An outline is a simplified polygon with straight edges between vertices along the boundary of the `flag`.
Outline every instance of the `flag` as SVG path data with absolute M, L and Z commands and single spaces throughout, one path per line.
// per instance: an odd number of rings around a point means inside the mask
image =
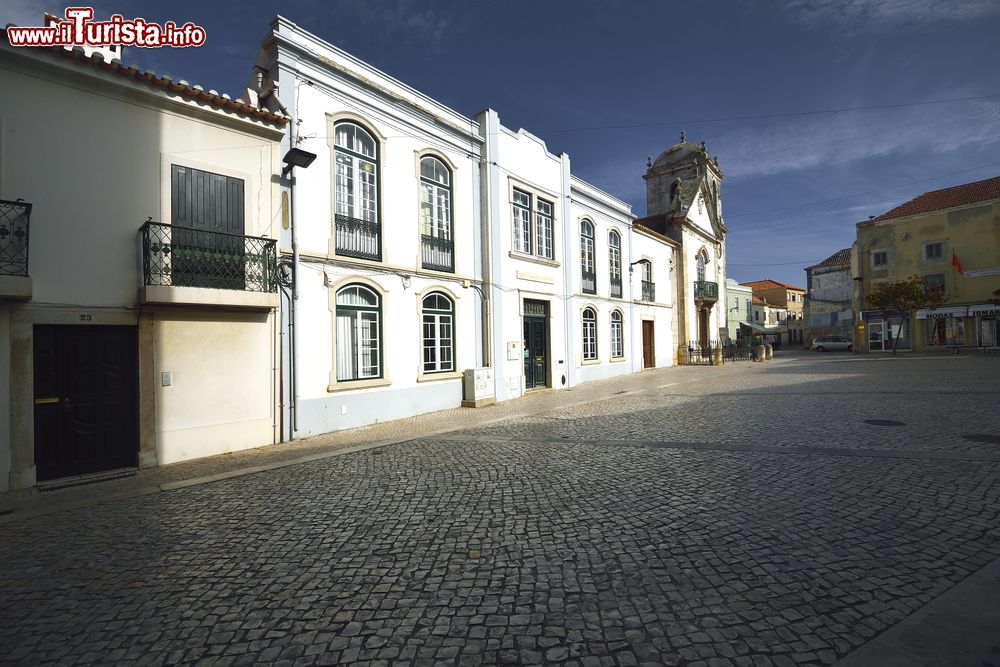
M 957 256 L 953 250 L 952 254 L 952 258 L 951 263 L 956 268 L 959 273 L 964 273 L 960 262 Z

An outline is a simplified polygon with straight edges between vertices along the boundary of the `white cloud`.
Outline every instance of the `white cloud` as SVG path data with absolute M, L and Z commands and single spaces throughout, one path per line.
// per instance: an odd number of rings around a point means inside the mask
M 802 25 L 821 27 L 836 25 L 848 25 L 857 30 L 880 29 L 889 26 L 911 26 L 943 23 L 956 23 L 977 20 L 987 16 L 1000 14 L 1000 4 L 994 0 L 791 0 L 784 5 L 784 12 Z
M 937 155 L 969 148 L 979 149 L 1000 143 L 1000 98 L 889 110 L 862 111 L 776 120 L 765 124 L 757 123 L 718 133 L 711 138 L 710 151 L 718 154 L 727 177 L 735 178 L 771 175 L 820 167 L 842 167 L 868 159 L 909 154 Z M 960 93 L 953 95 L 943 94 L 941 98 L 958 98 L 964 96 Z

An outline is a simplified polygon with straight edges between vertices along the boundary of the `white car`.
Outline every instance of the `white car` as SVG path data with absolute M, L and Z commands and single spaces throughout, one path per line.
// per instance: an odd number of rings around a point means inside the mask
M 810 348 L 820 352 L 831 350 L 843 350 L 852 351 L 852 341 L 845 337 L 841 336 L 822 336 L 813 339 Z

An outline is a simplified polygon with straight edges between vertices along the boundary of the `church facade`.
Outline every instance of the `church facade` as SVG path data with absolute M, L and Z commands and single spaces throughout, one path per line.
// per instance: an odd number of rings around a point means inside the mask
M 676 359 L 680 363 L 697 355 L 704 356 L 713 345 L 727 337 L 726 280 L 726 228 L 722 213 L 721 183 L 724 177 L 717 156 L 710 157 L 704 141 L 699 144 L 689 142 L 682 131 L 679 142 L 663 151 L 655 160 L 649 160 L 645 175 L 647 198 L 647 216 L 634 221 L 636 225 L 652 230 L 674 241 L 678 246 L 673 270 L 676 293 L 677 340 Z

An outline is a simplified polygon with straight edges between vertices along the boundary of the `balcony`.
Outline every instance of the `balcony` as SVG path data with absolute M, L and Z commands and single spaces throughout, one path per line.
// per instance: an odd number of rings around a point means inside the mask
M 454 245 L 452 240 L 425 234 L 421 234 L 421 251 L 422 267 L 425 269 L 448 272 L 454 272 Z
M 32 281 L 28 274 L 29 226 L 32 204 L 18 200 L 14 201 L 0 200 L 0 299 L 19 300 L 31 299 L 32 293 Z
M 610 296 L 613 298 L 622 298 L 622 283 L 620 275 L 611 275 L 610 280 Z
M 696 280 L 694 283 L 694 298 L 698 301 L 718 301 L 718 284 L 715 282 L 700 280 Z
M 582 274 L 582 292 L 586 294 L 596 294 L 596 272 L 583 269 Z
M 381 261 L 380 227 L 379 223 L 337 214 L 335 218 L 335 255 L 377 261 Z
M 647 302 L 655 302 L 655 283 L 651 281 L 641 280 L 641 300 Z
M 278 306 L 276 240 L 266 238 L 236 235 L 152 222 L 147 222 L 141 228 L 143 279 L 140 300 L 141 304 L 207 307 L 242 310 L 269 310 Z

